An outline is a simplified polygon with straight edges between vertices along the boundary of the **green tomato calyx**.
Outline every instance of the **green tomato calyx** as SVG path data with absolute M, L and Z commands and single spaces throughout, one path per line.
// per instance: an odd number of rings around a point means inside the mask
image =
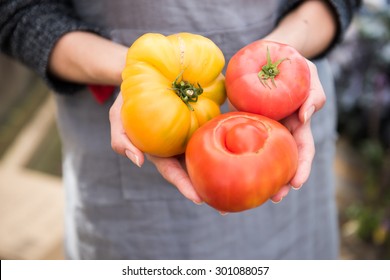
M 281 72 L 278 68 L 278 67 L 282 62 L 288 59 L 289 58 L 284 58 L 280 59 L 275 62 L 272 62 L 269 49 L 267 46 L 267 64 L 266 64 L 261 68 L 262 70 L 258 73 L 258 77 L 263 86 L 268 88 L 271 89 L 271 87 L 268 83 L 268 80 L 271 80 L 272 83 L 275 88 L 277 88 L 275 81 L 275 77 Z
M 189 82 L 182 80 L 179 81 L 182 77 L 183 72 L 181 72 L 172 84 L 172 89 L 181 99 L 188 107 L 191 111 L 194 111 L 193 107 L 191 106 L 190 102 L 197 102 L 199 95 L 203 94 L 203 89 L 199 83 L 197 83 L 197 87 Z

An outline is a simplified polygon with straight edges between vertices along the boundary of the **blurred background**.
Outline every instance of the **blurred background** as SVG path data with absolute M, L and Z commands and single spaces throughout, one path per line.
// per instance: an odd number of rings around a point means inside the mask
M 337 176 L 337 200 L 339 207 L 339 216 L 342 259 L 390 259 L 390 5 L 389 0 L 365 0 L 363 7 L 354 20 L 343 42 L 331 53 L 330 58 L 335 77 L 338 94 L 338 112 L 339 116 L 338 129 L 337 155 L 334 164 L 335 172 Z M 49 90 L 37 76 L 23 66 L 0 54 L 0 259 L 63 259 L 63 190 L 61 184 L 61 144 L 55 121 L 56 109 Z

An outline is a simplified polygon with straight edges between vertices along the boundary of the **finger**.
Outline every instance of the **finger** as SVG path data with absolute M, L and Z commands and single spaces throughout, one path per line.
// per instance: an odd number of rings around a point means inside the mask
M 123 102 L 122 96 L 120 93 L 110 109 L 109 116 L 111 136 L 111 145 L 113 150 L 119 154 L 127 157 L 135 164 L 140 167 L 141 167 L 144 161 L 144 157 L 142 152 L 132 144 L 130 140 L 127 136 L 124 130 L 122 122 L 120 113 Z
M 228 107 L 229 111 L 234 112 L 238 111 L 233 105 L 228 98 L 227 103 L 228 103 Z
M 194 188 L 188 175 L 183 168 L 180 162 L 177 158 L 172 157 L 168 158 L 164 158 L 147 155 L 147 158 L 152 162 L 153 162 L 156 167 L 165 180 L 166 180 L 172 184 L 187 198 L 197 204 L 201 204 L 203 201 L 197 193 Z
M 299 118 L 302 123 L 306 123 L 312 116 L 315 112 L 321 109 L 324 105 L 326 101 L 326 96 L 321 83 L 318 75 L 317 68 L 311 61 L 307 60 L 310 69 L 311 77 L 311 82 L 309 96 L 302 105 L 299 110 Z
M 314 140 L 311 131 L 310 124 L 310 120 L 304 124 L 297 127 L 293 134 L 297 145 L 298 151 L 298 167 L 296 173 L 290 182 L 290 185 L 295 189 L 299 189 L 307 180 L 310 174 L 312 162 L 315 154 L 315 149 Z
M 289 185 L 285 185 L 274 195 L 270 198 L 272 202 L 277 203 L 281 202 L 284 197 L 286 197 L 290 190 L 290 186 Z
M 297 113 L 293 113 L 293 114 L 282 120 L 281 121 L 281 122 L 290 132 L 293 136 L 295 130 L 300 126 L 302 125 L 302 124 L 299 119 L 299 117 Z

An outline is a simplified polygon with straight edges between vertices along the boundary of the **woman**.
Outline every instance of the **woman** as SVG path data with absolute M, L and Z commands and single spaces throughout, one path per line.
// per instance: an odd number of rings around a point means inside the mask
M 0 46 L 3 52 L 18 59 L 39 73 L 54 90 L 58 109 L 58 123 L 63 145 L 63 175 L 66 197 L 66 252 L 68 258 L 77 259 L 330 259 L 338 258 L 338 233 L 332 167 L 335 137 L 335 119 L 334 94 L 329 69 L 323 57 L 341 38 L 359 1 L 350 0 L 338 1 L 268 1 L 254 0 L 190 1 L 166 0 L 34 1 L 15 0 L 1 2 Z M 289 44 L 315 63 L 309 62 L 313 81 L 309 97 L 297 113 L 283 121 L 292 131 L 299 148 L 299 166 L 296 176 L 272 200 L 277 203 L 284 198 L 281 204 L 267 203 L 253 210 L 224 216 L 205 205 L 199 205 L 202 201 L 193 188 L 187 175 L 176 158 L 163 159 L 149 156 L 147 161 L 143 153 L 135 148 L 123 132 L 118 112 L 122 101 L 117 91 L 102 104 L 95 101 L 86 85 L 120 85 L 127 49 L 141 35 L 148 32 L 171 34 L 184 31 L 201 34 L 213 40 L 222 50 L 227 60 L 239 49 L 256 40 L 263 38 Z M 291 186 L 297 189 L 304 185 L 300 190 L 288 193 Z M 136 164 L 130 166 L 128 159 Z

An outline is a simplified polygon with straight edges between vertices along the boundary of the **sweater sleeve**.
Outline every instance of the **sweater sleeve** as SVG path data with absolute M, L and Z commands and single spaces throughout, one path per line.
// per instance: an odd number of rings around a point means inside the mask
M 344 35 L 351 22 L 355 12 L 360 8 L 362 0 L 326 0 L 326 2 L 331 9 L 337 25 L 337 29 L 335 38 L 325 51 L 317 56 L 316 59 L 324 56 L 330 52 L 343 38 Z M 295 8 L 303 2 L 303 0 L 288 0 L 286 5 L 281 8 L 281 15 L 278 20 L 280 20 L 290 11 Z
M 46 0 L 5 0 L 0 2 L 0 48 L 1 52 L 18 60 L 36 72 L 47 82 L 48 86 L 52 88 L 57 92 L 67 94 L 83 87 L 82 85 L 61 80 L 50 75 L 48 71 L 48 63 L 49 57 L 54 46 L 60 37 L 66 33 L 71 31 L 80 30 L 92 32 L 105 36 L 105 31 L 96 26 L 93 26 L 79 20 L 73 9 L 69 1 L 63 0 L 54 1 Z

